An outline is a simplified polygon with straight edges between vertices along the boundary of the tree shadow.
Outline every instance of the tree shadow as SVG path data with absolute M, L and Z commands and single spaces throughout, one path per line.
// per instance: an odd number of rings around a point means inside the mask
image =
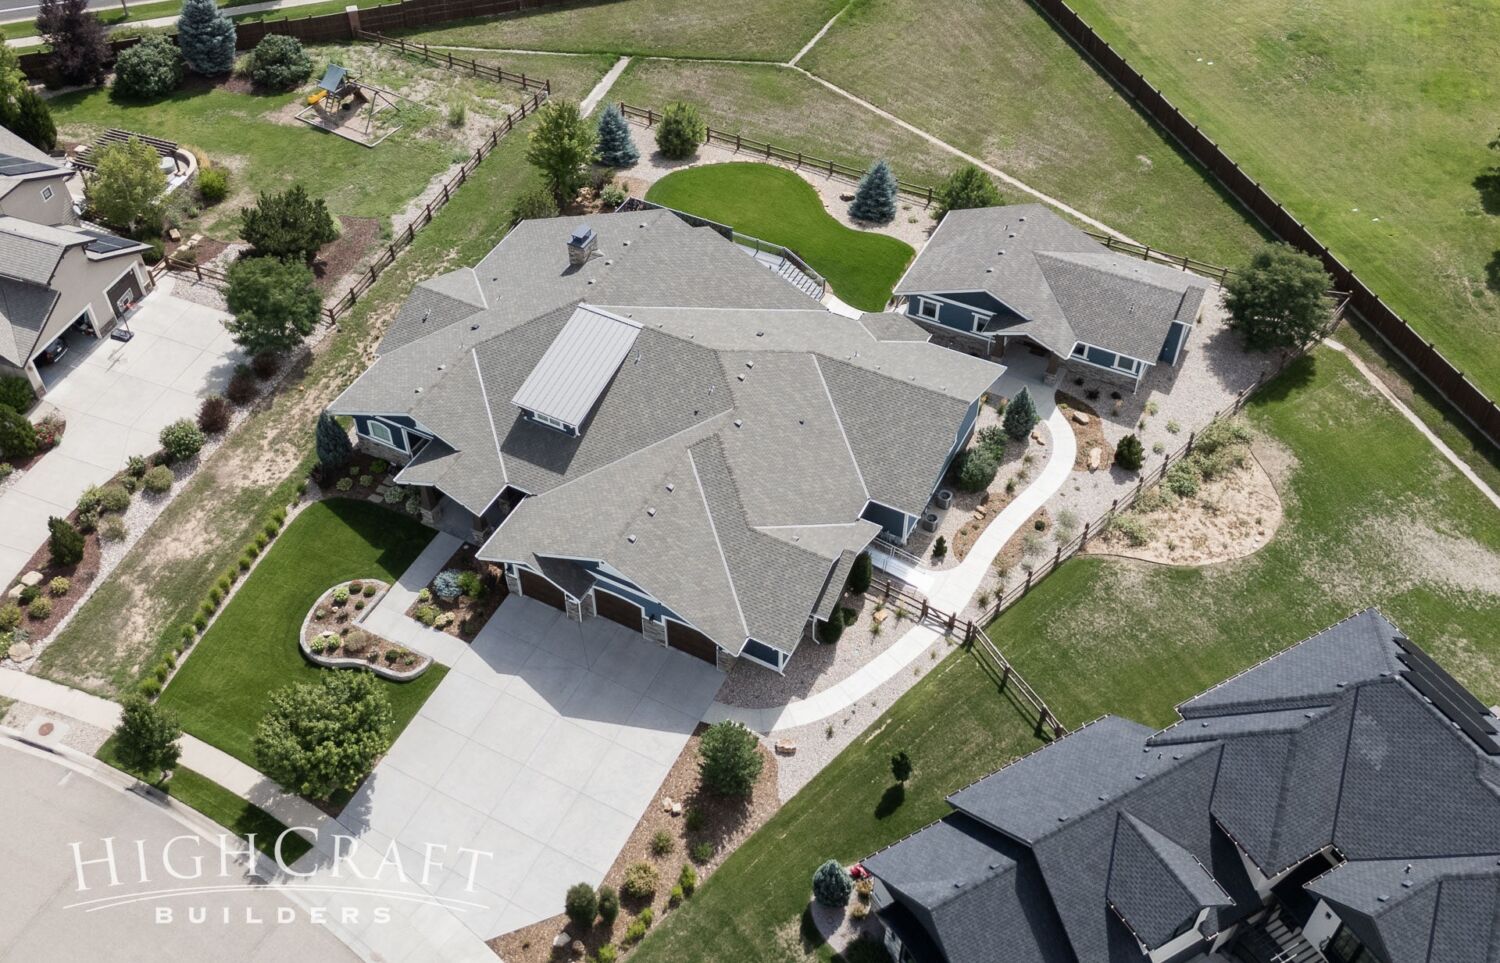
M 904 784 L 897 783 L 890 786 L 885 790 L 874 811 L 874 815 L 877 820 L 882 820 L 893 814 L 904 804 L 906 793 Z
M 1315 354 L 1309 353 L 1296 358 L 1288 363 L 1282 371 L 1271 378 L 1263 388 L 1253 395 L 1247 405 L 1265 404 L 1283 401 L 1291 395 L 1311 383 L 1316 373 L 1317 360 Z
M 1500 167 L 1491 167 L 1474 178 L 1472 184 L 1478 194 L 1483 209 L 1487 214 L 1494 215 L 1500 214 Z
M 1500 250 L 1496 250 L 1485 267 L 1486 287 L 1493 293 L 1500 293 Z

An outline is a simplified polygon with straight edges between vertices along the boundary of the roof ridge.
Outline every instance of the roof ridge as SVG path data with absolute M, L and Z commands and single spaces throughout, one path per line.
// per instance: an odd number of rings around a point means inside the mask
M 750 631 L 739 595 L 732 568 L 726 555 L 712 508 L 709 503 L 706 489 L 699 474 L 692 446 L 687 446 L 686 451 L 695 484 L 698 490 L 713 538 L 721 560 L 738 616 L 746 638 L 750 638 Z M 736 490 L 732 493 L 736 503 L 740 504 L 743 514 L 743 506 L 731 474 L 730 483 Z M 718 443 L 722 457 L 722 442 L 715 433 L 707 436 Z M 724 461 L 728 472 L 729 459 L 725 456 Z

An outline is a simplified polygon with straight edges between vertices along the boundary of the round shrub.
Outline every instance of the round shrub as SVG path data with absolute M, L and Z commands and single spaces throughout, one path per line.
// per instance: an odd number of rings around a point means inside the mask
M 12 603 L 0 604 L 0 632 L 9 632 L 15 629 L 21 622 L 23 613 L 19 605 Z
M 668 105 L 657 128 L 656 141 L 659 149 L 664 156 L 670 159 L 685 159 L 692 156 L 707 137 L 706 125 L 695 107 L 679 101 Z
M 700 865 L 705 865 L 712 860 L 715 854 L 715 849 L 712 843 L 707 841 L 703 841 L 694 845 L 690 851 L 690 856 L 693 861 Z
M 565 912 L 570 922 L 579 930 L 586 930 L 592 927 L 598 911 L 598 899 L 595 891 L 591 885 L 584 881 L 569 888 L 565 898 Z
M 201 404 L 197 417 L 197 424 L 200 430 L 206 434 L 219 434 L 226 430 L 229 424 L 231 413 L 231 407 L 229 401 L 221 395 L 209 395 Z
M 64 576 L 57 576 L 50 580 L 48 588 L 52 596 L 65 596 L 71 588 L 71 580 Z
M 199 170 L 197 181 L 197 187 L 200 200 L 206 205 L 212 206 L 221 202 L 228 196 L 229 188 L 229 179 L 227 171 L 222 168 L 209 168 Z
M 433 590 L 438 597 L 446 601 L 455 601 L 462 593 L 462 587 L 460 583 L 459 571 L 450 569 L 440 572 L 435 578 L 433 584 Z
M 52 614 L 53 606 L 52 600 L 46 596 L 39 596 L 30 602 L 27 609 L 27 614 L 34 620 L 45 620 Z
M 251 359 L 251 368 L 256 377 L 262 380 L 269 380 L 279 371 L 281 362 L 280 357 L 275 351 L 264 350 L 256 353 Z
M 1191 459 L 1184 459 L 1172 465 L 1167 471 L 1163 481 L 1164 487 L 1173 494 L 1181 498 L 1190 498 L 1198 493 L 1201 479 L 1201 475 L 1197 467 Z
M 837 860 L 829 859 L 815 871 L 812 881 L 814 897 L 820 905 L 836 908 L 846 906 L 853 890 L 853 881 L 849 874 Z
M 628 899 L 641 900 L 649 899 L 654 896 L 659 880 L 656 868 L 649 863 L 637 862 L 628 867 L 620 889 L 621 895 Z
M 1145 455 L 1143 444 L 1136 435 L 1132 434 L 1121 439 L 1116 447 L 1114 462 L 1122 468 L 1129 471 L 1138 471 L 1144 463 Z
M 198 454 L 207 439 L 197 425 L 187 419 L 180 419 L 162 429 L 159 438 L 167 463 L 187 460 Z
M 250 59 L 250 74 L 254 84 L 274 90 L 288 90 L 300 84 L 312 73 L 312 63 L 304 51 L 301 43 L 296 38 L 280 34 L 270 34 L 263 38 L 253 50 Z
M 123 487 L 117 484 L 112 484 L 100 489 L 99 509 L 101 513 L 119 514 L 128 509 L 131 499 L 130 493 Z
M 674 847 L 674 840 L 670 832 L 664 830 L 659 830 L 653 835 L 651 843 L 651 852 L 658 857 L 662 857 L 671 853 Z
M 28 411 L 35 399 L 35 393 L 27 379 L 19 376 L 0 376 L 0 406 L 8 407 L 18 412 Z
M 620 907 L 618 894 L 613 887 L 606 885 L 601 885 L 597 892 L 597 912 L 606 927 L 612 927 L 618 915 Z
M 184 66 L 180 51 L 172 41 L 162 35 L 150 35 L 120 53 L 116 61 L 114 88 L 119 95 L 138 100 L 150 100 L 160 98 L 176 88 L 183 80 Z
M 157 465 L 147 470 L 141 481 L 142 487 L 146 492 L 159 495 L 169 491 L 175 479 L 171 470 L 166 465 Z
M 15 459 L 25 459 L 35 454 L 38 448 L 38 442 L 36 430 L 32 423 L 10 406 L 0 405 L 0 455 Z
M 331 596 L 333 604 L 337 606 L 341 606 L 347 603 L 350 597 L 349 587 L 343 586 L 336 587 Z
M 248 369 L 244 371 L 237 371 L 231 378 L 226 388 L 225 394 L 229 401 L 236 405 L 245 405 L 255 398 L 257 391 L 256 381 L 252 373 Z
M 963 457 L 958 476 L 958 484 L 961 489 L 970 492 L 986 491 L 994 479 L 998 469 L 998 463 L 989 449 L 976 447 L 967 451 Z

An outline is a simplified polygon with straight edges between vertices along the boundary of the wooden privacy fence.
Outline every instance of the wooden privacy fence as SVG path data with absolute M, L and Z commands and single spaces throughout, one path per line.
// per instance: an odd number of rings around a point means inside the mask
M 1163 94 L 1149 82 L 1063 0 L 1032 0 L 1082 51 L 1233 195 L 1280 239 L 1321 260 L 1338 290 L 1348 292 L 1348 307 L 1431 384 L 1433 388 L 1492 442 L 1500 447 L 1500 408 L 1439 351 L 1434 343 L 1421 336 L 1321 242 Z
M 1038 731 L 1045 731 L 1055 738 L 1065 734 L 1067 730 L 1034 688 L 1027 682 L 987 636 L 982 628 L 973 622 L 933 608 L 924 597 L 909 591 L 889 579 L 875 579 L 865 594 L 884 605 L 896 605 L 909 612 L 918 624 L 929 622 L 942 628 L 946 634 L 959 636 L 962 644 L 986 656 L 999 676 L 998 685 L 1004 691 L 1012 693 L 1036 715 Z
M 781 147 L 708 126 L 706 130 L 706 142 L 720 144 L 737 152 L 744 152 L 761 156 L 768 160 L 778 160 L 791 163 L 797 167 L 825 173 L 829 176 L 857 182 L 864 176 L 866 170 Z M 934 187 L 914 184 L 897 178 L 899 192 L 920 201 L 929 206 L 936 200 L 937 191 Z M 626 117 L 644 121 L 647 127 L 651 127 L 663 117 L 661 112 L 620 102 L 618 106 Z

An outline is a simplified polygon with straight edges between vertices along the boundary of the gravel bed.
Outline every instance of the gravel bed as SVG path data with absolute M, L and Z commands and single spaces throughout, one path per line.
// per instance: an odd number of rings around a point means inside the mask
M 110 736 L 110 732 L 25 702 L 15 702 L 6 713 L 0 713 L 0 725 L 20 731 L 25 729 L 33 720 L 39 717 L 66 728 L 66 732 L 61 741 L 64 746 L 89 756 L 94 756 Z

